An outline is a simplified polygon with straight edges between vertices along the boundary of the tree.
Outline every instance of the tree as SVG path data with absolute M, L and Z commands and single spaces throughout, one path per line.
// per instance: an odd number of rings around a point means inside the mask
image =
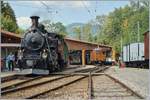
M 100 40 L 102 44 L 103 42 L 101 41 L 103 41 L 101 37 L 103 34 L 102 30 L 103 32 L 103 27 L 106 22 L 106 20 L 107 16 L 103 15 L 99 16 L 96 16 L 95 20 L 96 32 L 96 36 L 93 37 L 93 39 L 95 42 L 100 42 Z M 97 41 L 95 41 L 95 40 L 96 40 Z
M 81 40 L 81 27 L 75 27 L 74 29 L 73 27 L 73 32 L 76 34 L 76 38 L 80 40 Z
M 45 20 L 40 23 L 44 25 L 46 30 L 49 32 L 54 32 L 54 23 L 53 23 L 49 20 Z
M 44 25 L 46 30 L 49 32 L 55 32 L 64 36 L 66 36 L 68 34 L 66 30 L 66 27 L 60 22 L 54 23 L 49 20 L 45 20 L 40 23 Z
M 140 41 L 143 42 L 143 33 L 148 30 L 149 24 L 149 4 L 148 0 L 144 0 L 146 1 L 140 1 L 139 3 L 136 1 L 132 1 L 130 5 L 127 5 L 121 8 L 117 8 L 112 12 L 110 12 L 104 19 L 103 16 L 99 16 L 94 20 L 97 20 L 98 21 L 94 23 L 99 23 L 99 30 L 97 36 L 97 41 L 98 43 L 107 44 L 113 46 L 114 49 L 118 52 L 120 52 L 121 48 L 121 38 L 123 38 L 123 45 L 134 42 L 137 42 L 138 29 L 137 24 L 139 21 L 140 25 L 139 23 L 140 29 L 139 27 L 140 35 Z
M 133 10 L 136 10 L 141 9 L 147 7 L 145 8 L 149 8 L 149 0 L 142 0 L 144 1 L 140 0 L 136 1 L 137 0 L 131 0 L 130 3 L 131 7 L 135 9 Z
M 1 2 L 1 28 L 8 31 L 15 32 L 16 31 L 18 27 L 15 15 L 13 10 L 9 4 L 10 3 L 6 3 L 2 1 Z
M 66 36 L 67 35 L 66 28 L 61 22 L 57 22 L 56 24 L 55 22 L 55 26 L 54 24 L 55 28 L 56 32 L 57 32 L 62 35 Z
M 93 27 L 91 23 L 88 23 L 83 26 L 83 30 L 82 34 L 84 42 L 85 41 L 92 42 L 93 41 L 93 37 L 91 36 L 93 36 L 92 31 L 92 27 Z
M 18 28 L 15 33 L 22 35 L 23 35 L 24 32 L 25 34 L 25 30 L 21 28 Z

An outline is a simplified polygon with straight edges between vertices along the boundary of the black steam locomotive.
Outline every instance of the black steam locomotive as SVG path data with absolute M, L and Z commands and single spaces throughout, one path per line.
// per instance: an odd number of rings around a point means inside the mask
M 62 37 L 62 36 L 55 33 L 50 33 L 45 30 L 44 25 L 38 23 L 39 16 L 31 16 L 32 24 L 32 25 L 24 35 L 21 42 L 21 47 L 19 51 L 18 52 L 18 62 L 17 64 L 22 73 L 28 74 L 32 73 L 33 74 L 48 74 L 51 72 L 60 70 L 66 66 L 67 64 L 67 46 Z

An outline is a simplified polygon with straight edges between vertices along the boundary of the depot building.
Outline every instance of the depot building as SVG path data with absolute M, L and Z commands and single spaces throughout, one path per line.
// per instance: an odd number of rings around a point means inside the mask
M 93 50 L 97 50 L 101 51 L 99 58 L 102 59 L 106 59 L 106 57 L 109 58 L 113 56 L 113 59 L 115 59 L 115 54 L 116 53 L 112 52 L 112 47 L 105 45 L 94 43 L 78 40 L 67 38 L 65 38 L 65 41 L 67 45 L 68 51 L 68 59 L 71 58 L 71 60 L 68 60 L 68 64 L 74 64 L 83 65 L 92 64 L 91 58 L 94 57 L 91 53 Z M 11 52 L 16 55 L 17 55 L 17 52 L 20 46 L 21 38 L 21 36 L 17 34 L 10 32 L 2 30 L 0 30 L 1 32 L 1 61 L 2 66 L 5 66 L 5 59 L 8 55 Z M 105 56 L 101 56 L 102 54 L 106 54 L 105 58 L 103 57 Z M 95 55 L 96 57 L 96 54 Z

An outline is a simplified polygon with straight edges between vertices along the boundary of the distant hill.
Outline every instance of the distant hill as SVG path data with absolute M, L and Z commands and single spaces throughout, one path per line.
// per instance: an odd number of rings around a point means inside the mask
M 66 29 L 69 34 L 68 37 L 73 38 L 75 37 L 75 33 L 73 31 L 74 28 L 77 27 L 82 27 L 86 24 L 82 23 L 73 23 L 68 25 L 67 24 Z M 97 35 L 95 34 L 98 28 L 97 26 L 93 25 L 92 27 L 92 31 L 94 34 L 92 35 Z
M 69 34 L 69 35 L 70 38 L 74 38 L 75 37 L 75 33 L 73 33 L 73 29 L 76 27 L 81 27 L 85 25 L 82 23 L 73 23 L 68 25 L 67 24 L 66 29 Z

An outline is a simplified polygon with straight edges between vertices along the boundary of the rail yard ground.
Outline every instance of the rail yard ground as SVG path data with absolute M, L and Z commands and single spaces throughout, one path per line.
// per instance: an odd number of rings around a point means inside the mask
M 106 73 L 118 79 L 127 85 L 131 88 L 133 89 L 142 95 L 143 95 L 146 99 L 149 94 L 149 69 L 132 68 L 118 68 L 115 66 L 114 66 L 110 68 L 104 73 Z
M 12 79 L 2 82 L 1 88 L 2 92 L 2 98 L 5 99 L 11 98 L 16 99 L 16 98 L 20 99 L 28 98 L 39 99 L 60 100 L 146 100 L 146 99 L 148 95 L 149 88 L 148 90 L 149 84 L 147 83 L 149 83 L 148 79 L 149 79 L 148 69 L 128 68 L 120 68 L 116 66 L 107 66 L 103 66 L 103 68 L 94 66 L 86 66 L 86 68 L 84 68 L 80 66 L 71 66 L 71 67 L 60 73 L 55 73 L 51 76 L 52 75 L 48 76 L 24 77 L 20 77 Z M 9 75 L 7 74 L 3 74 L 2 72 L 2 76 Z M 105 67 L 107 67 L 104 72 L 103 71 Z M 23 91 L 25 92 L 20 92 Z

